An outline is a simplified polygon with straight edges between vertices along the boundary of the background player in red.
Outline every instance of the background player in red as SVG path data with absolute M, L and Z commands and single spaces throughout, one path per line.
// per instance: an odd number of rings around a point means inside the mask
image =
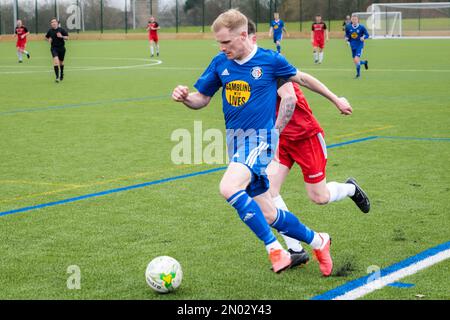
M 311 41 L 313 46 L 313 51 L 314 63 L 319 63 L 320 65 L 323 61 L 325 42 L 329 40 L 329 36 L 328 31 L 326 24 L 322 21 L 322 17 L 316 14 L 315 21 L 312 25 L 311 37 Z
M 269 166 L 268 171 L 270 183 L 270 192 L 277 207 L 283 210 L 288 210 L 286 205 L 280 194 L 281 188 L 294 163 L 298 164 L 302 170 L 308 196 L 314 203 L 323 205 L 350 197 L 364 214 L 370 211 L 370 203 L 367 196 L 352 177 L 344 183 L 326 182 L 327 147 L 325 142 L 323 129 L 315 118 L 309 105 L 299 85 L 282 79 L 278 79 L 279 94 L 284 86 L 288 86 L 290 90 L 283 90 L 287 92 L 295 92 L 296 103 L 291 120 L 281 133 L 276 158 Z M 291 252 L 302 253 L 303 249 L 298 241 L 282 235 Z M 343 115 L 352 115 L 352 109 L 339 109 Z M 280 96 L 277 103 L 277 113 L 281 101 Z
M 29 53 L 26 49 L 27 37 L 30 33 L 27 28 L 23 25 L 22 20 L 17 20 L 16 28 L 15 31 L 15 35 L 17 38 L 16 46 L 17 48 L 17 54 L 19 61 L 17 62 L 22 63 L 23 63 L 23 54 L 25 53 L 28 59 L 30 58 L 30 54 Z
M 159 55 L 159 45 L 158 40 L 159 42 L 158 34 L 158 30 L 160 30 L 160 27 L 156 20 L 154 16 L 151 16 L 148 23 L 147 29 L 146 29 L 149 33 L 149 39 L 150 45 L 151 57 L 155 56 L 154 55 L 154 51 L 156 48 L 156 53 L 158 57 Z

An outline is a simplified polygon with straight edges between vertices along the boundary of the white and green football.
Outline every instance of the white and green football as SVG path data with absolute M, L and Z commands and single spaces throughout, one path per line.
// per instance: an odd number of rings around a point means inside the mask
M 171 257 L 167 256 L 160 256 L 153 259 L 148 265 L 146 269 L 145 275 L 147 284 L 154 290 L 159 293 L 167 293 L 175 291 L 181 284 L 183 275 L 180 263 L 175 259 Z

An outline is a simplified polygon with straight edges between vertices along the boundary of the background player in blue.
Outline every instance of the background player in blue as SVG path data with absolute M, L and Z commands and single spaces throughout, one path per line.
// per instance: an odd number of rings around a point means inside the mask
M 273 40 L 276 45 L 277 51 L 279 54 L 281 51 L 281 41 L 283 36 L 283 32 L 285 32 L 287 36 L 289 36 L 285 27 L 285 25 L 283 21 L 279 19 L 279 13 L 274 13 L 274 20 L 272 20 L 270 24 L 269 37 L 272 37 L 273 34 Z
M 268 191 L 268 181 L 265 169 L 272 159 L 277 141 L 277 133 L 272 131 L 275 123 L 275 112 L 277 85 L 277 78 L 288 78 L 296 82 L 306 82 L 299 71 L 288 63 L 284 57 L 272 51 L 257 48 L 248 37 L 247 18 L 237 10 L 229 10 L 218 17 L 213 25 L 213 30 L 222 52 L 215 57 L 195 85 L 198 91 L 191 94 L 186 86 L 177 86 L 174 90 L 172 96 L 175 101 L 184 103 L 190 109 L 200 109 L 208 105 L 215 92 L 222 86 L 223 109 L 227 133 L 227 144 L 230 162 L 220 184 L 220 193 L 237 211 L 241 219 L 265 245 L 274 271 L 278 272 L 290 266 L 292 261 L 289 253 L 285 251 L 272 232 L 270 226 L 282 233 L 311 245 L 318 259 L 322 273 L 327 276 L 331 275 L 332 263 L 331 256 L 329 252 L 330 238 L 328 234 L 314 232 L 301 223 L 295 215 L 290 212 L 276 209 Z M 344 98 L 338 98 L 318 81 L 315 89 L 331 100 L 343 107 L 352 108 Z
M 365 39 L 369 38 L 369 34 L 367 30 L 364 25 L 359 24 L 359 19 L 357 15 L 352 15 L 351 19 L 351 23 L 346 26 L 345 34 L 346 34 L 345 38 L 349 45 L 352 51 L 352 55 L 356 68 L 356 78 L 360 78 L 360 67 L 362 63 L 367 71 L 368 68 L 368 60 L 361 60 L 361 58 L 363 51 Z

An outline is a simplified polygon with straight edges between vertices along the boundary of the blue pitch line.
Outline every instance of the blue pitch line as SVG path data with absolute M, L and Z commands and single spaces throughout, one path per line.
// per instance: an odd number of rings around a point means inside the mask
M 374 140 L 379 138 L 379 136 L 370 136 L 365 138 L 350 140 L 345 142 L 329 145 L 331 146 L 327 146 L 328 149 L 336 147 L 338 147 L 353 144 L 366 141 Z
M 135 98 L 127 98 L 107 100 L 91 102 L 72 104 L 59 105 L 55 106 L 51 106 L 32 108 L 19 109 L 8 111 L 0 112 L 0 116 L 3 115 L 8 115 L 20 113 L 41 112 L 43 111 L 56 110 L 84 107 L 89 106 L 95 106 L 107 104 L 115 104 L 120 103 L 135 102 L 153 100 L 165 99 L 171 97 L 168 95 L 163 95 L 159 96 L 150 96 Z
M 407 283 L 398 282 L 394 282 L 390 284 L 387 285 L 391 287 L 402 288 L 411 288 L 415 286 L 415 284 Z
M 133 185 L 104 191 L 71 198 L 58 201 L 51 202 L 38 205 L 25 207 L 8 211 L 0 212 L 0 216 L 3 216 L 12 214 L 25 212 L 35 210 L 47 207 L 55 206 L 87 199 L 111 194 L 145 187 L 152 185 L 160 184 L 168 182 L 211 173 L 221 171 L 226 169 L 227 167 L 218 168 L 202 171 L 192 173 L 168 178 L 159 180 L 152 181 L 140 184 Z M 375 136 L 365 138 L 352 140 L 340 143 L 333 144 L 326 147 L 329 149 L 357 143 L 365 141 L 372 140 L 378 138 Z
M 184 179 L 196 176 L 203 175 L 223 170 L 227 167 L 221 167 L 219 168 L 211 169 L 192 173 L 183 175 L 176 176 L 167 178 L 134 185 L 129 186 L 125 187 L 117 188 L 95 193 L 88 194 L 76 197 L 66 199 L 58 201 L 46 203 L 34 206 L 30 206 L 13 210 L 2 212 L 0 212 L 0 216 L 3 216 L 18 213 L 49 207 L 78 201 L 91 198 L 102 196 L 125 191 L 146 187 L 151 185 L 155 185 L 177 180 Z
M 380 271 L 380 277 L 383 277 L 421 261 L 427 258 L 435 255 L 446 250 L 450 249 L 450 241 L 444 243 L 424 251 L 392 265 Z M 370 277 L 373 277 L 373 273 L 368 275 L 346 283 L 322 294 L 316 296 L 311 299 L 314 300 L 331 300 L 348 292 L 363 286 L 367 284 Z

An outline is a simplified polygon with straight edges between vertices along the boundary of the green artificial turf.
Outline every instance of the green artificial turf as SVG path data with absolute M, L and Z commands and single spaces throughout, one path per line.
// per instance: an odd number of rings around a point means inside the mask
M 327 170 L 328 181 L 343 181 L 350 176 L 355 176 L 372 200 L 372 212 L 363 215 L 350 200 L 325 206 L 314 205 L 307 199 L 300 171 L 295 167 L 281 192 L 290 209 L 312 228 L 330 233 L 333 238 L 332 252 L 337 271 L 348 271 L 328 278 L 322 278 L 315 260 L 302 269 L 290 270 L 279 275 L 272 273 L 264 247 L 239 219 L 236 213 L 220 196 L 218 190 L 221 171 L 55 206 L 0 217 L 0 299 L 308 299 L 365 274 L 370 265 L 385 267 L 449 240 L 449 174 L 450 141 L 376 139 L 330 149 Z M 176 143 L 170 140 L 173 130 L 184 128 L 193 131 L 194 121 L 202 121 L 203 129 L 224 127 L 219 93 L 208 108 L 195 112 L 171 101 L 171 90 L 178 84 L 192 85 L 218 50 L 214 41 L 161 41 L 161 56 L 150 61 L 147 41 L 69 41 L 67 47 L 65 81 L 55 84 L 48 43 L 28 42 L 32 58 L 20 65 L 16 62 L 14 43 L 0 43 L 0 212 L 225 166 L 202 164 L 174 165 L 170 154 Z M 450 108 L 450 40 L 371 40 L 366 45 L 364 56 L 369 59 L 370 70 L 362 72 L 361 80 L 352 79 L 355 73 L 349 49 L 344 41 L 332 40 L 327 45 L 323 65 L 314 65 L 309 40 L 283 40 L 283 54 L 298 68 L 315 76 L 352 103 L 354 114 L 345 118 L 325 99 L 304 89 L 312 109 L 324 128 L 328 145 L 371 136 L 450 138 Z M 385 288 L 366 297 L 377 299 L 415 299 L 416 292 L 430 298 L 450 299 L 447 261 L 403 280 L 417 285 L 413 289 Z M 158 255 L 171 255 L 181 263 L 185 275 L 179 291 L 169 295 L 157 295 L 146 285 L 144 274 L 147 263 Z M 81 290 L 67 290 L 67 267 L 77 265 L 81 270 Z M 273 48 L 273 42 L 261 41 L 260 46 Z

